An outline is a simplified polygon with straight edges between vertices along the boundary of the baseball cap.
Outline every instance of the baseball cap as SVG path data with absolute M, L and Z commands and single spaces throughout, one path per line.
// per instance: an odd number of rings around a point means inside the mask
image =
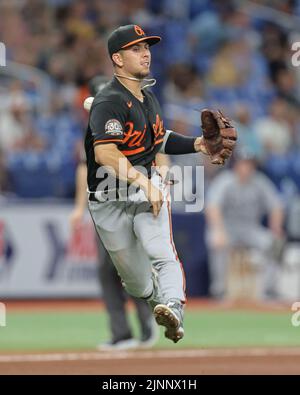
M 122 49 L 125 49 L 134 44 L 145 41 L 151 46 L 157 43 L 162 39 L 158 36 L 147 36 L 141 27 L 137 25 L 129 25 L 121 26 L 115 30 L 111 33 L 108 39 L 108 51 L 111 57 L 115 53 Z

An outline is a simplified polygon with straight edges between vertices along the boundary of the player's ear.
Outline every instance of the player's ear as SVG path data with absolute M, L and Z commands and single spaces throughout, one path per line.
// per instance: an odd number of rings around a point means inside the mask
M 122 67 L 123 65 L 123 58 L 120 52 L 119 52 L 112 54 L 112 59 L 115 65 L 119 66 L 117 67 Z

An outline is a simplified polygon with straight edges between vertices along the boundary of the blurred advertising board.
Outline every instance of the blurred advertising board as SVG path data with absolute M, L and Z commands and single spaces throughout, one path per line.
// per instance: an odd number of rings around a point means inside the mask
M 89 218 L 89 214 L 80 228 L 74 232 L 71 232 L 69 221 L 72 206 L 68 204 L 18 203 L 20 204 L 0 204 L 0 298 L 20 297 L 96 297 L 100 295 L 100 288 L 98 278 L 98 258 L 96 238 L 93 225 Z

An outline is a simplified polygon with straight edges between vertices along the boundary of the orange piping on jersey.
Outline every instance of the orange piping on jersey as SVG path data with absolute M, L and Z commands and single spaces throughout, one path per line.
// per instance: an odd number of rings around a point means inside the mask
M 98 140 L 94 141 L 93 145 L 94 143 L 94 145 L 98 143 L 102 143 L 105 142 L 103 143 L 110 142 L 121 142 L 124 140 L 120 139 L 106 139 L 102 140 Z
M 163 142 L 164 139 L 162 138 L 163 139 L 156 140 L 154 144 L 156 145 L 162 142 Z
M 141 152 L 145 151 L 145 147 L 142 147 L 138 148 L 134 150 L 119 151 L 122 153 L 126 156 L 130 156 Z
M 183 289 L 185 297 L 185 300 L 181 302 L 186 303 L 187 299 L 186 294 L 186 279 L 182 263 L 181 262 L 178 257 L 175 245 L 174 244 L 173 238 L 172 223 L 171 212 L 169 200 L 167 200 L 167 205 L 169 217 L 170 236 L 170 241 L 173 248 L 173 251 L 177 261 L 179 262 L 183 277 Z M 168 197 L 169 199 L 169 196 Z

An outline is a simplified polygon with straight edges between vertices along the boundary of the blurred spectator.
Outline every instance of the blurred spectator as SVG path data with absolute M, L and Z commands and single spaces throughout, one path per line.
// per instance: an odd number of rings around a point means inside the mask
M 241 147 L 246 147 L 249 152 L 258 158 L 262 158 L 263 148 L 259 139 L 255 131 L 249 110 L 249 108 L 245 105 L 239 105 L 235 112 L 234 119 L 236 124 L 236 128 L 238 131 L 238 145 Z
M 209 83 L 214 86 L 221 87 L 230 87 L 234 88 L 244 83 L 249 74 L 249 67 L 248 56 L 244 57 L 245 53 L 243 46 L 238 45 L 237 41 L 234 43 L 229 41 L 223 45 L 216 55 L 213 61 L 208 77 Z
M 256 4 L 270 7 L 267 20 L 250 13 L 245 13 L 240 5 L 233 1 L 184 0 L 179 2 L 164 0 L 160 2 L 152 0 L 89 0 L 50 0 L 43 2 L 36 0 L 24 0 L 11 2 L 0 2 L 0 41 L 6 45 L 8 59 L 24 66 L 21 77 L 27 81 L 28 65 L 38 76 L 41 69 L 48 76 L 53 95 L 40 89 L 35 80 L 19 88 L 23 109 L 6 104 L 17 89 L 13 85 L 0 88 L 0 141 L 5 151 L 20 153 L 24 150 L 32 150 L 39 153 L 39 160 L 68 170 L 71 165 L 70 158 L 76 155 L 75 147 L 80 134 L 79 129 L 85 129 L 86 118 L 82 110 L 82 103 L 88 94 L 87 81 L 97 74 L 110 75 L 110 61 L 106 55 L 106 40 L 111 30 L 119 25 L 130 23 L 141 24 L 148 33 L 155 32 L 163 36 L 162 43 L 156 50 L 152 71 L 158 82 L 154 89 L 163 93 L 165 116 L 178 122 L 179 114 L 189 125 L 188 134 L 199 135 L 199 114 L 193 110 L 207 107 L 220 108 L 234 118 L 237 106 L 247 108 L 248 115 L 243 109 L 236 114 L 244 145 L 250 145 L 258 155 L 257 137 L 265 153 L 285 154 L 288 160 L 300 146 L 300 135 L 298 110 L 300 95 L 298 86 L 299 68 L 291 68 L 291 43 L 296 35 L 278 18 L 273 18 L 272 8 L 291 16 L 299 14 L 299 2 L 257 0 Z M 42 101 L 51 103 L 46 113 L 40 111 Z M 24 165 L 23 158 L 21 162 L 15 161 L 15 167 Z M 72 138 L 72 142 L 68 151 L 66 140 Z M 275 94 L 280 98 L 272 102 Z M 290 177 L 288 167 L 285 176 Z M 10 78 L 16 78 L 14 71 Z M 54 150 L 53 141 L 57 142 Z
M 264 148 L 265 154 L 274 153 L 282 154 L 286 153 L 291 146 L 292 138 L 292 132 L 290 127 L 288 123 L 289 115 L 289 107 L 286 101 L 277 97 L 270 105 L 269 114 L 266 116 L 257 120 L 254 126 L 255 130 L 260 141 Z
M 31 115 L 29 106 L 24 95 L 20 92 L 14 92 L 9 103 L 9 107 L 0 113 L 0 145 L 4 152 L 15 151 L 23 151 L 27 150 L 42 151 L 45 147 L 45 143 L 41 136 L 36 133 Z
M 296 6 L 297 1 L 293 0 L 255 0 L 256 3 L 273 8 L 279 11 L 286 13 L 292 14 L 295 6 Z
M 215 178 L 210 187 L 208 193 L 206 209 L 206 214 L 208 225 L 207 237 L 210 253 L 209 260 L 211 279 L 211 295 L 215 297 L 223 297 L 226 292 L 226 277 L 228 268 L 230 252 L 237 248 L 245 248 L 253 252 L 263 254 L 260 263 L 263 267 L 261 297 L 275 295 L 277 290 L 277 275 L 278 267 L 274 261 L 280 259 L 278 247 L 282 248 L 283 234 L 283 213 L 280 202 L 273 184 L 262 174 L 256 170 L 255 159 L 242 149 L 236 156 L 236 161 L 232 170 L 225 171 Z M 267 213 L 269 220 L 269 229 L 262 226 L 262 220 Z
M 207 3 L 207 9 L 202 10 L 192 21 L 189 31 L 190 35 L 190 43 L 192 51 L 201 56 L 204 55 L 213 55 L 224 41 L 228 38 L 228 31 L 225 26 L 227 19 L 232 17 L 235 12 L 235 8 L 232 1 L 225 1 L 214 0 L 211 8 Z M 234 22 L 230 24 L 233 26 Z
M 82 133 L 81 135 L 82 126 L 80 122 L 80 118 L 78 118 L 76 113 L 70 111 L 66 108 L 62 99 L 52 96 L 51 98 L 49 112 L 38 116 L 36 122 L 39 132 L 47 142 L 49 151 L 57 152 L 62 158 L 65 157 L 74 158 L 74 147 L 76 146 L 76 142 L 81 139 Z
M 167 102 L 176 102 L 184 104 L 182 105 L 191 104 L 194 102 L 199 102 L 199 99 L 203 97 L 204 93 L 203 84 L 199 74 L 197 72 L 196 68 L 191 65 L 186 64 L 182 63 L 172 65 L 169 69 L 168 74 L 168 79 L 166 84 L 164 88 L 164 100 Z
M 285 100 L 290 104 L 296 106 L 300 106 L 300 92 L 298 84 L 294 75 L 291 70 L 285 69 L 281 69 L 276 73 L 275 78 L 275 82 L 277 86 L 278 96 Z
M 270 22 L 265 22 L 262 32 L 262 51 L 268 63 L 269 69 L 270 78 L 274 81 L 277 74 L 279 70 L 286 68 L 287 61 L 289 61 L 289 57 L 287 58 L 289 52 L 288 35 L 281 27 L 274 23 Z

